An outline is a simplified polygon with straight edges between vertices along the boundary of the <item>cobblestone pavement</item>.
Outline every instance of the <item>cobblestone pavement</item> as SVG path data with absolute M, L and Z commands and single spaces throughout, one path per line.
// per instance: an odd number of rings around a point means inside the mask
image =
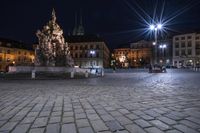
M 178 70 L 171 70 L 167 73 L 154 74 L 144 73 L 114 73 L 106 74 L 104 78 L 77 79 L 59 80 L 0 80 L 0 133 L 5 133 L 9 132 L 16 133 L 164 133 L 179 133 L 183 132 L 188 133 L 196 133 L 200 132 L 200 73 Z

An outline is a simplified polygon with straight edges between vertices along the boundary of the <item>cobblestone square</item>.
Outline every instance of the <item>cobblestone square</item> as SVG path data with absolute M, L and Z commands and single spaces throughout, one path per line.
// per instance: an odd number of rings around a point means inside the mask
M 151 73 L 143 72 L 121 73 L 106 73 L 105 77 L 82 79 L 52 80 L 0 80 L 0 133 L 6 133 L 10 132 L 15 133 L 164 133 L 200 133 L 200 73 L 187 70 L 174 70 L 168 70 L 168 73 Z

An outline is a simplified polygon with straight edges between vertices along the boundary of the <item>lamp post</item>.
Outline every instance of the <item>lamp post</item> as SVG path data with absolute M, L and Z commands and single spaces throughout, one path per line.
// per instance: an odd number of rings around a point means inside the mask
M 163 26 L 161 23 L 157 23 L 159 24 L 151 24 L 149 27 L 150 30 L 154 32 L 155 42 L 153 42 L 154 48 L 155 49 L 154 56 L 155 60 L 154 58 L 154 64 L 158 63 L 157 62 L 157 45 L 156 47 L 157 43 L 158 38 L 157 40 L 158 36 L 158 30 L 161 30 Z
M 164 51 L 167 47 L 167 45 L 165 44 L 161 44 L 162 45 L 159 45 L 160 50 L 161 48 L 162 58 L 163 61 L 162 62 L 165 60 Z

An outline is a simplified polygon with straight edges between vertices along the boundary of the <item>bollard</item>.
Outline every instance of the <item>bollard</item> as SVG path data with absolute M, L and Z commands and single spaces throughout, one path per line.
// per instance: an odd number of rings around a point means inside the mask
M 88 72 L 86 70 L 85 74 L 85 78 L 88 78 Z
M 74 78 L 74 72 L 73 70 L 70 74 L 70 78 Z
M 31 77 L 33 79 L 35 79 L 35 74 L 36 76 L 35 71 L 36 70 L 32 70 Z

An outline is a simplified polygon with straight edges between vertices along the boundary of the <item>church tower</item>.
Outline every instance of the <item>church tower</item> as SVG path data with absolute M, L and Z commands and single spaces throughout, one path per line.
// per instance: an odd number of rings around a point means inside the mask
M 79 18 L 80 16 L 79 21 L 79 26 L 77 23 L 77 14 L 75 14 L 75 26 L 73 30 L 73 35 L 76 36 L 83 36 L 85 34 L 83 24 L 83 20 L 82 13 L 80 10 Z

